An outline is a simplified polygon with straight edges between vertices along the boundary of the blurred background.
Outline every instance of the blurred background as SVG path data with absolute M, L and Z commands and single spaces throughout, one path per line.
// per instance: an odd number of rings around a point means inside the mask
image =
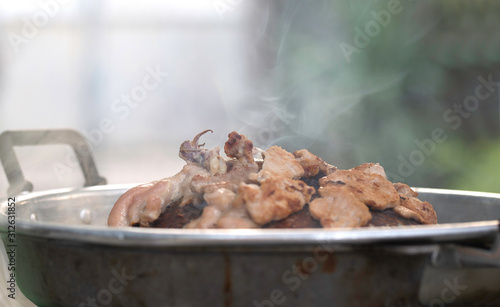
M 364 162 L 380 162 L 393 180 L 419 186 L 499 192 L 500 156 L 500 74 L 500 8 L 496 1 L 249 1 L 235 0 L 133 1 L 25 0 L 0 2 L 0 131 L 30 129 L 73 128 L 87 136 L 100 171 L 110 184 L 148 181 L 172 175 L 184 164 L 177 156 L 178 144 L 207 128 L 215 132 L 204 137 L 207 146 L 222 146 L 228 133 L 234 129 L 245 134 L 263 149 L 276 144 L 291 151 L 305 147 L 340 168 L 349 168 Z M 34 183 L 36 190 L 81 185 L 83 181 L 79 169 L 70 163 L 70 150 L 64 146 L 16 147 L 26 177 Z M 3 174 L 0 178 L 0 193 L 5 196 L 7 181 Z
M 0 132 L 11 130 L 72 128 L 87 136 L 99 170 L 109 184 L 146 182 L 172 175 L 184 164 L 177 154 L 180 143 L 207 128 L 215 132 L 202 137 L 207 146 L 223 146 L 228 133 L 235 130 L 248 136 L 260 148 L 279 145 L 290 151 L 305 148 L 340 168 L 350 168 L 365 162 L 378 162 L 385 167 L 390 179 L 414 186 L 500 192 L 500 4 L 495 1 L 480 0 L 400 1 L 296 1 L 184 0 L 180 1 L 150 0 L 135 1 L 61 0 L 12 1 L 0 0 Z M 83 185 L 83 179 L 68 146 L 27 146 L 15 148 L 25 176 L 39 190 Z M 0 174 L 0 198 L 6 196 L 7 178 Z
M 235 130 L 245 134 L 263 149 L 276 144 L 290 151 L 306 147 L 338 168 L 349 168 L 365 162 L 380 162 L 393 181 L 402 181 L 415 186 L 500 192 L 500 98 L 500 9 L 497 1 L 406 1 L 245 1 L 241 0 L 125 1 L 70 0 L 4 1 L 0 1 L 0 132 L 7 130 L 73 128 L 87 136 L 100 172 L 110 184 L 145 182 L 172 175 L 184 165 L 177 155 L 180 143 L 207 128 L 215 132 L 202 137 L 208 147 L 222 146 L 229 132 Z M 26 178 L 33 182 L 36 190 L 82 185 L 83 177 L 72 161 L 71 152 L 66 146 L 16 147 Z M 5 196 L 8 183 L 4 175 L 0 175 L 0 196 Z

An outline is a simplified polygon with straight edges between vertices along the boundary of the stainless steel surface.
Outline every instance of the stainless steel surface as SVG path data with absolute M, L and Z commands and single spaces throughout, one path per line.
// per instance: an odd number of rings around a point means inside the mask
M 214 230 L 111 228 L 106 227 L 107 215 L 117 198 L 133 184 L 56 190 L 29 194 L 16 197 L 16 233 L 18 245 L 18 286 L 28 298 L 40 306 L 92 306 L 90 298 L 102 305 L 125 306 L 190 306 L 206 302 L 219 306 L 271 306 L 273 298 L 290 306 L 326 306 L 333 302 L 338 306 L 416 306 L 437 302 L 438 289 L 457 276 L 472 291 L 452 301 L 458 305 L 473 302 L 488 289 L 487 303 L 500 304 L 500 290 L 485 288 L 478 280 L 473 267 L 490 268 L 481 272 L 481 279 L 496 283 L 500 274 L 500 264 L 494 258 L 498 251 L 500 195 L 495 194 L 417 188 L 422 198 L 432 203 L 437 211 L 440 225 L 431 225 L 352 229 Z M 2 202 L 0 226 L 5 243 L 7 203 Z M 124 282 L 118 291 L 111 293 L 109 285 L 119 279 Z M 466 260 L 457 262 L 449 261 L 450 251 Z
M 491 220 L 491 217 L 500 217 L 500 196 L 495 194 L 426 189 L 418 189 L 422 199 L 427 199 L 435 206 L 441 224 L 397 227 L 397 231 L 392 227 L 345 229 L 328 230 L 324 229 L 293 229 L 211 230 L 116 228 L 110 228 L 106 226 L 107 217 L 116 199 L 132 185 L 103 186 L 42 192 L 18 197 L 16 206 L 17 232 L 24 234 L 47 238 L 68 239 L 74 241 L 115 245 L 168 246 L 219 244 L 233 245 L 264 244 L 272 245 L 279 244 L 309 244 L 320 241 L 325 241 L 337 244 L 359 244 L 379 242 L 409 241 L 440 242 L 473 239 L 495 234 L 498 230 L 499 224 L 498 220 Z M 5 201 L 0 208 L 2 213 L 0 224 L 5 228 L 7 207 Z

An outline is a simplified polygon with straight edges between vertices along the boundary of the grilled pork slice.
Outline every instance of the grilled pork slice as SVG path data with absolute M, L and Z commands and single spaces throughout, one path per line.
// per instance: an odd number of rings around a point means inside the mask
M 324 190 L 336 190 L 335 187 L 319 188 L 322 198 L 317 194 L 312 196 L 310 203 L 305 205 L 302 209 L 289 215 L 285 218 L 269 222 L 260 227 L 265 228 L 305 228 L 352 227 L 395 226 L 425 224 L 430 224 L 438 222 L 434 217 L 427 222 L 414 213 L 409 208 L 405 208 L 408 212 L 401 214 L 395 209 L 377 210 L 369 210 L 367 215 L 363 207 L 368 208 L 350 193 L 341 187 L 337 189 L 343 191 L 337 201 L 329 199 L 332 195 Z M 193 228 L 195 225 L 188 222 L 197 220 L 202 214 L 204 208 L 215 196 L 211 192 L 208 197 L 205 195 L 206 202 L 198 205 L 189 204 L 181 207 L 178 202 L 170 206 L 151 227 L 164 228 Z M 238 226 L 242 226 L 250 220 L 248 215 L 243 218 L 234 214 L 229 214 L 224 218 L 220 218 L 220 225 L 207 228 L 234 228 Z M 308 178 L 307 183 L 311 186 L 318 186 L 318 177 Z M 405 184 L 405 188 L 412 196 L 416 193 Z M 258 227 L 258 224 L 247 224 L 245 228 L 251 228 Z M 435 216 L 434 210 L 429 207 L 430 216 Z M 364 221 L 369 216 L 369 220 Z
M 257 228 L 258 224 L 251 219 L 248 212 L 243 205 L 243 204 L 235 202 L 236 194 L 231 190 L 224 188 L 218 188 L 204 194 L 204 199 L 207 205 L 204 209 L 200 217 L 192 221 L 185 226 L 185 228 L 200 228 L 204 229 L 213 228 L 224 228 L 228 229 L 243 228 Z
M 113 207 L 108 218 L 108 226 L 130 226 L 138 224 L 144 227 L 148 227 L 153 222 L 166 210 L 168 204 L 180 201 L 187 203 L 191 203 L 197 196 L 191 192 L 189 183 L 193 177 L 200 174 L 204 175 L 208 173 L 204 168 L 194 165 L 185 165 L 181 172 L 171 177 L 138 186 L 129 190 L 119 198 Z
M 160 215 L 160 217 L 150 226 L 156 228 L 187 228 L 186 224 L 200 217 L 206 204 L 201 204 L 201 207 L 190 204 L 181 207 L 178 202 L 168 207 L 166 211 Z M 319 221 L 311 216 L 309 205 L 306 204 L 303 209 L 290 215 L 286 218 L 278 221 L 273 221 L 261 226 L 261 228 L 292 228 L 296 229 L 307 228 L 321 228 L 323 227 Z M 372 217 L 367 224 L 361 227 L 392 226 L 415 225 L 421 224 L 415 220 L 405 218 L 396 213 L 393 209 L 388 209 L 383 211 L 375 210 L 369 210 Z M 242 227 L 245 228 L 252 228 L 250 227 Z M 230 223 L 233 225 L 236 223 Z
M 405 218 L 412 219 L 422 224 L 437 224 L 437 215 L 431 204 L 427 202 L 423 202 L 416 197 L 418 197 L 418 193 L 412 190 L 408 185 L 401 183 L 395 183 L 394 185 L 398 192 L 400 197 L 400 205 L 394 208 L 394 211 L 401 216 Z
M 293 152 L 293 154 L 297 162 L 301 165 L 304 170 L 303 178 L 307 178 L 316 176 L 319 174 L 328 175 L 336 171 L 337 169 L 336 167 L 327 163 L 320 158 L 310 152 L 306 149 L 303 149 Z
M 364 163 L 360 165 L 353 168 L 351 169 L 353 170 L 360 171 L 364 173 L 375 174 L 381 175 L 384 179 L 388 179 L 384 169 L 383 168 L 379 163 Z
M 285 178 L 297 179 L 301 178 L 304 174 L 304 169 L 301 165 L 299 161 L 297 161 L 293 155 L 285 150 L 277 146 L 272 146 L 267 150 L 263 152 L 263 163 L 262 168 L 258 174 L 251 175 L 250 179 L 254 181 L 259 181 L 265 176 L 271 174 Z
M 379 174 L 371 172 L 366 173 L 355 169 L 349 170 L 340 170 L 320 179 L 319 182 L 321 187 L 336 186 L 342 186 L 352 192 L 356 198 L 374 210 L 382 210 L 395 207 L 399 205 L 399 195 L 392 183 Z
M 200 136 L 212 130 L 206 130 L 197 135 L 193 140 L 183 142 L 178 155 L 188 163 L 177 175 L 132 188 L 121 196 L 113 207 L 108 219 L 108 225 L 174 228 L 271 228 L 360 227 L 390 225 L 431 224 L 437 222 L 436 214 L 430 203 L 419 201 L 417 193 L 405 184 L 389 182 L 382 166 L 377 163 L 365 163 L 348 170 L 339 170 L 305 149 L 291 153 L 275 145 L 265 151 L 255 148 L 250 140 L 236 132 L 231 132 L 224 147 L 226 159 L 219 154 L 219 148 L 207 149 L 199 144 Z
M 139 225 L 143 227 L 149 227 L 171 204 L 181 201 L 180 205 L 201 202 L 206 188 L 226 188 L 237 190 L 239 184 L 247 180 L 250 173 L 257 172 L 259 168 L 253 157 L 253 145 L 244 135 L 240 135 L 235 132 L 230 133 L 224 148 L 226 152 L 232 159 L 227 161 L 219 155 L 219 148 L 207 149 L 199 144 L 200 136 L 212 130 L 205 130 L 194 137 L 192 141 L 185 141 L 180 145 L 179 156 L 187 163 L 180 172 L 173 176 L 132 188 L 123 194 L 114 205 L 108 218 L 108 225 L 118 227 Z
M 394 186 L 400 196 L 407 197 L 418 197 L 418 193 L 416 192 L 407 185 L 403 183 L 394 183 Z
M 327 187 L 321 187 L 318 192 L 322 196 L 313 200 L 309 205 L 310 211 L 312 216 L 320 221 L 321 225 L 325 228 L 348 227 L 357 227 L 366 225 L 372 217 L 367 206 L 356 198 L 356 197 L 348 188 L 341 186 L 331 186 Z
M 238 193 L 241 203 L 244 203 L 247 210 L 254 221 L 260 225 L 266 224 L 272 221 L 284 219 L 291 214 L 301 210 L 315 192 L 314 188 L 307 186 L 303 181 L 286 178 L 270 174 L 266 176 L 260 181 L 260 185 L 254 184 L 241 184 Z

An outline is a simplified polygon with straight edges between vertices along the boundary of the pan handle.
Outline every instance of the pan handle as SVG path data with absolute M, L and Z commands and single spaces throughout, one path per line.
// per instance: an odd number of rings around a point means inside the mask
M 431 259 L 431 264 L 435 267 L 454 267 L 477 268 L 491 267 L 496 268 L 500 268 L 500 220 L 499 222 L 499 231 L 496 236 L 490 247 L 485 249 L 476 247 L 465 246 L 447 245 L 443 246 L 439 249 L 433 252 Z
M 33 189 L 33 184 L 25 179 L 18 160 L 14 150 L 14 146 L 53 145 L 70 145 L 72 148 L 78 160 L 84 176 L 85 181 L 84 186 L 101 185 L 106 184 L 106 179 L 99 175 L 87 141 L 81 134 L 73 130 L 67 129 L 60 129 L 56 130 L 35 130 L 13 131 L 6 131 L 0 134 L 0 159 L 7 177 L 9 184 L 7 191 L 8 196 L 16 195 L 22 192 L 31 192 Z

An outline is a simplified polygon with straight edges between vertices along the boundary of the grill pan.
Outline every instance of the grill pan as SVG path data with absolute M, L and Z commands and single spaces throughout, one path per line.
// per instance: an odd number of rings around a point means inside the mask
M 106 227 L 107 216 L 118 197 L 134 185 L 103 185 L 20 194 L 17 187 L 31 188 L 18 168 L 9 163 L 8 176 L 15 201 L 16 282 L 24 295 L 39 306 L 212 306 L 486 306 L 500 305 L 500 194 L 421 188 L 416 188 L 420 199 L 432 203 L 438 215 L 439 225 L 425 225 L 347 229 L 276 229 L 222 230 L 111 228 Z M 19 132 L 4 133 L 0 138 L 2 162 L 6 161 L 4 152 L 12 152 L 12 146 L 33 145 L 35 138 L 69 132 L 68 131 L 28 131 L 28 138 Z M 73 131 L 70 138 L 86 177 L 95 184 L 106 182 L 99 176 L 90 154 L 82 154 L 81 136 Z M 0 230 L 5 247 L 9 250 L 9 204 L 12 200 L 6 199 L 0 203 Z

